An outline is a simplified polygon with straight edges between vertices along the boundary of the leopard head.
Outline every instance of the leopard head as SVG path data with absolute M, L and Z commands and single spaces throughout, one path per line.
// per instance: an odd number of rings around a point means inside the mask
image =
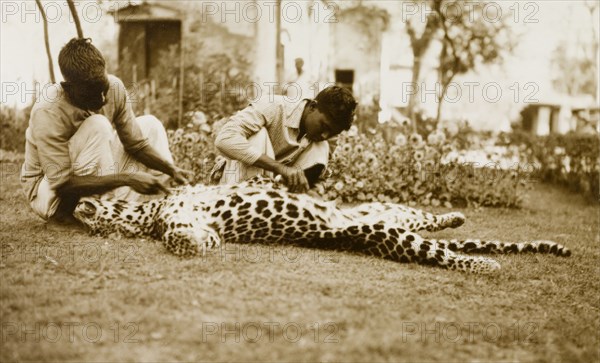
M 113 233 L 119 233 L 131 237 L 139 236 L 149 234 L 152 228 L 154 216 L 158 207 L 158 201 L 153 201 L 142 203 L 130 202 L 122 200 L 114 200 L 85 197 L 80 199 L 73 214 L 75 218 L 87 226 L 92 234 L 96 234 L 107 236 Z

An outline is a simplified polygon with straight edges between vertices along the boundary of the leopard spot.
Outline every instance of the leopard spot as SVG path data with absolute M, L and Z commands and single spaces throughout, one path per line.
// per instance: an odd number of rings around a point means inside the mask
M 464 251 L 468 251 L 476 248 L 476 244 L 472 242 L 468 242 L 464 244 Z
M 388 240 L 387 239 L 384 243 L 388 250 L 391 251 L 395 249 L 395 245 L 392 241 Z
M 282 212 L 283 210 L 284 202 L 281 200 L 276 200 L 274 203 L 274 207 L 277 212 Z
M 274 191 L 267 191 L 268 192 L 266 194 L 270 197 L 274 199 L 278 199 L 281 198 L 281 195 L 278 193 Z
M 264 200 L 259 200 L 257 203 L 256 207 L 256 211 L 257 213 L 261 213 L 264 209 L 268 207 L 268 202 Z

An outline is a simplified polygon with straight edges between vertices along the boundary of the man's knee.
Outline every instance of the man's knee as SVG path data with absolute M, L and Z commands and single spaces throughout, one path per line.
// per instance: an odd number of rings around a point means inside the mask
M 167 134 L 163 124 L 159 119 L 152 115 L 146 115 L 135 118 L 142 133 L 143 137 L 147 138 L 150 145 L 166 160 L 171 163 L 173 163 L 173 158 L 169 149 L 169 142 Z
M 114 130 L 112 125 L 110 121 L 103 115 L 96 114 L 89 117 L 83 121 L 79 128 L 77 132 L 80 134 L 85 134 L 103 136 L 109 136 L 113 134 Z
M 136 120 L 143 134 L 148 135 L 154 132 L 166 132 L 163 123 L 156 117 L 152 115 L 144 115 L 136 118 Z

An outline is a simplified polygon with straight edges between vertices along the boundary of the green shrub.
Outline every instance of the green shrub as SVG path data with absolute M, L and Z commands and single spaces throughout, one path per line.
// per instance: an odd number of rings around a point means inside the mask
M 243 108 L 248 104 L 248 98 L 253 98 L 255 89 L 250 76 L 250 62 L 246 57 L 243 52 L 233 51 L 229 53 L 212 53 L 203 43 L 203 38 L 195 32 L 191 32 L 184 46 L 184 55 L 185 63 L 183 75 L 182 119 L 179 123 L 179 103 L 180 55 L 178 46 L 174 45 L 168 50 L 162 52 L 157 65 L 152 70 L 155 94 L 145 91 L 151 88 L 148 81 L 146 85 L 137 85 L 137 90 L 129 90 L 136 95 L 135 112 L 139 114 L 150 112 L 162 121 L 168 129 L 174 129 L 185 126 L 192 121 L 195 112 L 201 112 L 205 114 L 210 124 Z
M 339 137 L 338 146 L 333 156 L 324 181 L 318 184 L 317 191 L 324 199 L 338 201 L 342 203 L 353 203 L 375 201 L 450 207 L 454 205 L 467 206 L 519 207 L 528 181 L 528 169 L 517 166 L 503 170 L 498 162 L 475 163 L 449 159 L 448 155 L 459 152 L 458 145 L 464 145 L 466 141 L 457 130 L 451 132 L 435 131 L 423 138 L 419 133 L 405 137 L 408 126 L 401 126 L 393 141 L 389 141 L 380 133 L 359 133 L 355 127 Z M 178 166 L 194 171 L 194 182 L 209 184 L 209 174 L 214 164 L 217 153 L 210 133 L 197 125 L 190 128 L 168 131 L 171 148 Z
M 521 159 L 538 167 L 533 169 L 534 175 L 542 181 L 566 186 L 573 191 L 581 193 L 590 200 L 598 200 L 600 189 L 599 177 L 600 163 L 600 143 L 597 135 L 585 135 L 573 133 L 562 135 L 554 134 L 546 136 L 536 136 L 521 132 L 502 134 L 499 138 L 498 145 L 518 145 Z
M 31 109 L 31 105 L 25 108 L 20 110 L 14 107 L 9 107 L 5 105 L 0 105 L 0 149 L 23 152 L 25 145 L 25 131 L 27 128 Z
M 511 170 L 500 169 L 496 163 L 479 164 L 470 162 L 444 161 L 445 157 L 452 151 L 457 151 L 457 145 L 464 142 L 441 131 L 434 131 L 425 139 L 419 134 L 412 134 L 408 137 L 399 132 L 392 144 L 380 135 L 368 135 L 350 132 L 341 136 L 329 168 L 329 176 L 317 190 L 326 199 L 335 199 L 344 203 L 353 203 L 369 201 L 392 202 L 449 207 L 457 205 L 518 207 L 522 200 L 522 193 L 527 180 L 526 170 L 516 167 Z
M 212 134 L 201 130 L 198 126 L 190 128 L 173 130 L 167 130 L 170 148 L 177 166 L 193 172 L 195 177 L 191 181 L 192 184 L 200 183 L 205 184 L 210 184 L 209 175 L 215 161 L 217 155 L 217 151 L 214 145 Z

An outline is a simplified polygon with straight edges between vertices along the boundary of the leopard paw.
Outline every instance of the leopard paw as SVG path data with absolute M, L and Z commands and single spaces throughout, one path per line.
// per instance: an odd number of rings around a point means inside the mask
M 458 212 L 452 212 L 444 215 L 445 219 L 445 221 L 443 224 L 445 228 L 455 228 L 459 227 L 465 223 L 466 219 L 466 218 L 462 213 Z

